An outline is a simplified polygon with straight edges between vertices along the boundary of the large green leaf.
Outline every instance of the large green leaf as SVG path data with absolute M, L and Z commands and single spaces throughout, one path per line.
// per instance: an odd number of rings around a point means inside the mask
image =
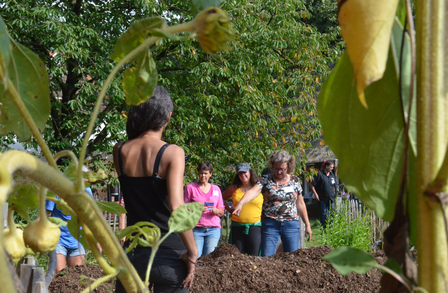
M 106 202 L 98 201 L 96 202 L 100 209 L 101 209 L 110 213 L 117 214 L 118 216 L 124 213 L 124 214 L 126 213 L 126 209 L 120 204 L 116 202 Z
M 203 204 L 196 202 L 190 202 L 192 203 L 187 203 L 181 206 L 177 210 L 173 211 L 168 222 L 170 231 L 173 232 L 184 232 L 190 230 L 194 228 L 198 222 L 202 214 L 203 210 Z
M 4 22 L 2 17 L 0 15 L 0 68 L 6 68 L 6 66 L 9 62 L 11 54 L 12 46 L 9 37 L 6 25 Z
M 12 57 L 7 66 L 8 75 L 35 123 L 41 131 L 45 128 L 45 124 L 49 116 L 50 111 L 49 88 L 48 77 L 44 63 L 39 58 L 35 53 L 13 41 Z M 22 142 L 31 138 L 31 131 L 20 113 L 8 91 L 5 91 L 4 83 L 0 83 L 0 134 L 6 134 L 13 131 Z
M 364 109 L 357 100 L 356 91 L 353 76 L 353 69 L 346 53 L 342 57 L 323 88 L 318 102 L 319 116 L 323 129 L 326 141 L 340 160 L 339 171 L 339 176 L 349 190 L 355 193 L 366 205 L 375 210 L 376 214 L 387 221 L 391 221 L 394 216 L 395 206 L 399 191 L 404 150 L 404 117 L 407 117 L 407 110 L 410 82 L 410 60 L 409 39 L 405 38 L 401 68 L 402 72 L 402 100 L 400 99 L 399 86 L 400 57 L 402 38 L 402 29 L 397 19 L 393 27 L 391 47 L 384 77 L 367 88 L 366 93 L 369 109 Z M 409 171 L 409 180 L 408 213 L 415 216 L 417 208 L 416 202 L 416 122 L 414 118 L 410 122 Z M 410 217 L 411 240 L 414 244 L 416 240 L 416 217 Z M 415 117 L 415 100 L 411 117 Z
M 31 183 L 16 185 L 11 193 L 8 198 L 8 202 L 11 207 L 23 218 L 28 221 L 29 219 L 29 214 L 30 210 L 37 208 L 39 204 L 38 190 L 39 190 L 38 186 L 34 183 Z
M 339 272 L 343 275 L 346 275 L 352 272 L 355 272 L 361 274 L 368 272 L 371 268 L 378 267 L 378 264 L 373 256 L 359 249 L 351 247 L 346 246 L 342 246 L 335 249 L 326 255 L 323 259 L 330 262 L 334 267 Z
M 127 31 L 121 36 L 117 43 L 113 52 L 109 57 L 118 62 L 124 58 L 124 57 L 147 39 L 152 29 L 158 29 L 166 27 L 166 20 L 156 17 L 138 20 L 131 25 Z
M 355 193 L 366 205 L 375 210 L 376 214 L 387 221 L 392 221 L 394 214 L 394 209 L 399 190 L 404 144 L 403 117 L 400 98 L 398 90 L 398 80 L 390 53 L 383 79 L 371 84 L 366 90 L 365 94 L 369 109 L 364 108 L 359 101 L 353 76 L 353 68 L 346 52 L 345 52 L 322 89 L 318 102 L 318 113 L 324 133 L 325 140 L 338 158 L 340 163 L 338 169 L 341 181 L 345 183 L 348 190 Z
M 152 53 L 148 50 L 145 50 L 145 52 L 140 53 L 136 61 L 136 66 L 129 68 L 124 72 L 123 85 L 123 89 L 126 94 L 126 104 L 136 105 L 136 106 L 144 102 L 150 98 L 153 93 L 155 88 L 157 85 L 157 69 L 154 61 L 152 57 Z

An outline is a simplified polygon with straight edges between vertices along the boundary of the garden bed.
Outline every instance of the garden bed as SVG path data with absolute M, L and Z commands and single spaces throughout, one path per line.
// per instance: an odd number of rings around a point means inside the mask
M 327 262 L 320 259 L 332 249 L 327 246 L 313 247 L 296 251 L 291 253 L 280 253 L 272 257 L 254 257 L 243 255 L 233 245 L 226 244 L 219 246 L 212 254 L 199 258 L 194 285 L 190 292 L 200 293 L 207 292 L 308 292 L 312 293 L 317 292 L 379 292 L 381 274 L 378 270 L 374 269 L 363 275 L 353 273 L 343 277 Z M 65 269 L 62 274 L 56 276 L 50 286 L 50 292 L 61 292 L 68 293 L 81 291 L 84 286 L 79 285 L 80 276 L 84 275 L 96 279 L 100 277 L 102 272 L 98 266 L 90 265 L 89 266 Z M 382 264 L 386 261 L 383 251 L 373 254 L 378 262 Z M 93 292 L 111 292 L 104 285 Z M 110 288 L 112 283 L 105 284 Z

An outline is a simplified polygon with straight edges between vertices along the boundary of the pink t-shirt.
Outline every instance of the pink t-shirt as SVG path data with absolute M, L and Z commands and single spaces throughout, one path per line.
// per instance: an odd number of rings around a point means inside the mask
M 209 203 L 211 208 L 216 208 L 224 210 L 224 206 L 221 191 L 219 187 L 212 184 L 209 192 L 205 193 L 201 190 L 198 183 L 192 183 L 187 185 L 184 191 L 184 199 L 185 203 L 194 202 Z M 212 210 L 204 211 L 196 227 L 216 227 L 221 228 L 220 221 L 220 217 L 213 214 Z

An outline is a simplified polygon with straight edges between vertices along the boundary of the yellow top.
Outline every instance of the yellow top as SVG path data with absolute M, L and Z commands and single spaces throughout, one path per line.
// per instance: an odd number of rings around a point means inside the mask
M 263 201 L 263 197 L 261 192 L 255 199 L 248 203 L 244 205 L 241 211 L 239 216 L 232 215 L 231 220 L 240 223 L 256 223 L 261 221 L 261 217 Z M 244 194 L 239 187 L 232 195 L 233 207 L 240 201 Z

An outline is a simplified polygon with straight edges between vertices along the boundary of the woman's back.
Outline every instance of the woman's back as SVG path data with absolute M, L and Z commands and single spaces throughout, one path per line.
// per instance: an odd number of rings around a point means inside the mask
M 147 136 L 143 136 L 136 139 L 123 143 L 118 143 L 114 149 L 114 160 L 116 169 L 118 173 L 125 204 L 128 214 L 128 225 L 132 225 L 142 221 L 147 221 L 155 224 L 160 228 L 163 236 L 168 232 L 168 222 L 171 212 L 167 186 L 167 182 L 165 178 L 168 172 L 171 161 L 169 155 L 171 150 L 176 151 L 177 146 L 171 146 L 159 139 Z M 175 233 L 166 238 L 160 249 L 166 248 L 173 249 L 185 249 L 179 235 Z

